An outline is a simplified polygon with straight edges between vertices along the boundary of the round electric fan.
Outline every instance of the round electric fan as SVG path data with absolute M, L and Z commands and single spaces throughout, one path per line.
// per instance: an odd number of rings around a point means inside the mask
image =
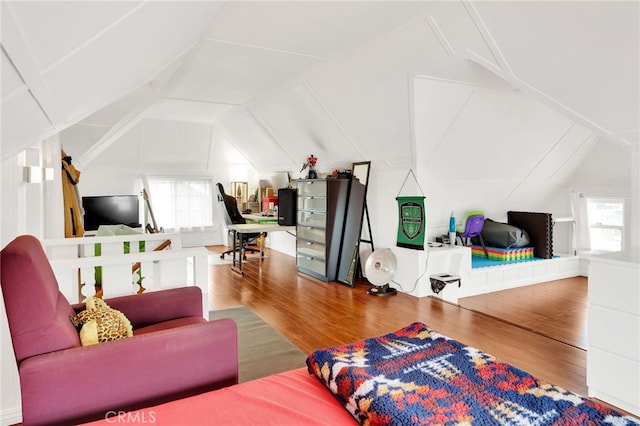
M 365 272 L 367 280 L 375 286 L 366 292 L 371 295 L 384 296 L 396 294 L 397 290 L 388 286 L 396 270 L 397 264 L 396 258 L 392 251 L 388 249 L 379 249 L 370 254 L 365 263 Z

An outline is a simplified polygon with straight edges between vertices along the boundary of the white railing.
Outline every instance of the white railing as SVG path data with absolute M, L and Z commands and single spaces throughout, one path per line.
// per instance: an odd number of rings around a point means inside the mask
M 71 303 L 78 303 L 100 291 L 105 298 L 178 287 L 196 285 L 201 288 L 203 295 L 203 312 L 208 314 L 208 252 L 204 247 L 182 248 L 181 238 L 180 234 L 134 234 L 130 235 L 53 239 L 44 240 L 43 244 L 57 279 L 61 291 Z M 167 245 L 162 250 L 155 250 Z

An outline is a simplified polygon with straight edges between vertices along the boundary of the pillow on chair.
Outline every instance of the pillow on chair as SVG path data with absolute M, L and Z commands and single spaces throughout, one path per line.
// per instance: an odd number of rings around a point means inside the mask
M 101 298 L 91 297 L 86 300 L 86 309 L 71 318 L 72 323 L 77 327 L 81 327 L 79 332 L 82 345 L 86 346 L 103 342 L 129 337 L 133 336 L 132 326 L 130 322 L 122 312 L 111 308 Z

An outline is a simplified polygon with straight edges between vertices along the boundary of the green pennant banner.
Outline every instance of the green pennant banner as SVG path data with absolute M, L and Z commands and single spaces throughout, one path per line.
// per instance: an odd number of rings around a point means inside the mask
M 397 197 L 399 212 L 399 219 L 397 239 L 397 246 L 411 249 L 424 250 L 424 238 L 426 226 L 424 203 L 425 196 L 401 196 Z

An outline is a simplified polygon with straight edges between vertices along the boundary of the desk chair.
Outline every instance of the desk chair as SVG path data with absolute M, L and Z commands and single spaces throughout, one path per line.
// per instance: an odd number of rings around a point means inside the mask
M 246 221 L 238 209 L 236 199 L 233 197 L 225 193 L 223 185 L 217 182 L 216 187 L 218 202 L 224 219 L 227 226 L 235 224 L 245 224 Z M 234 239 L 234 246 L 233 248 L 222 253 L 220 257 L 223 259 L 226 254 L 230 254 L 237 252 L 246 261 L 246 252 L 256 253 L 261 251 L 260 250 L 252 247 L 248 247 L 249 244 L 256 244 L 257 240 L 261 233 L 249 233 L 247 234 L 241 234 L 241 239 L 239 247 L 235 245 L 235 236 Z
M 483 248 L 486 258 L 489 258 L 488 252 L 486 248 L 481 234 L 484 224 L 484 211 L 470 211 L 465 214 L 464 228 L 457 229 L 457 233 L 462 239 L 463 245 L 468 246 L 471 238 L 478 237 Z

